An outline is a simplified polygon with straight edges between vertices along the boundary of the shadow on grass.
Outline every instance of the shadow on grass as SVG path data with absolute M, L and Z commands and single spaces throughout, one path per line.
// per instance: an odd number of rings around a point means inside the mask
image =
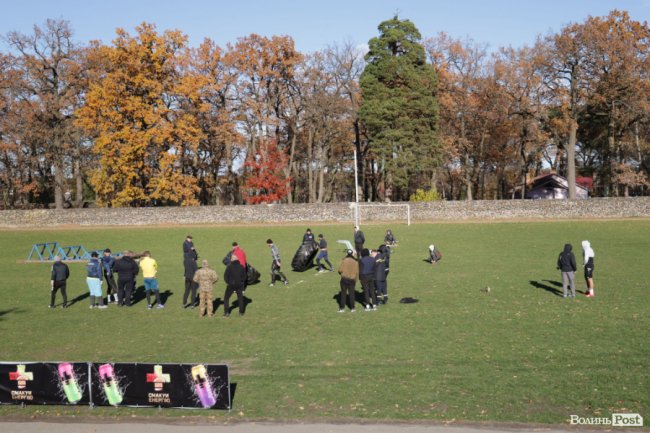
M 173 296 L 173 292 L 169 291 L 171 290 L 167 290 L 165 291 L 160 293 L 161 304 L 166 305 L 169 297 Z
M 358 304 L 362 304 L 360 305 L 365 306 L 365 298 L 363 293 L 364 292 L 355 290 L 354 293 L 354 297 L 355 309 L 357 305 Z M 340 291 L 333 295 L 332 298 L 336 303 L 337 309 L 340 307 L 340 303 L 341 295 Z M 346 307 L 350 307 L 347 304 L 348 300 L 346 298 Z
M 221 298 L 217 298 L 213 300 L 213 311 L 216 315 L 216 313 L 220 306 L 222 306 L 224 303 L 222 299 Z
M 25 311 L 17 308 L 10 308 L 12 309 L 4 310 L 0 310 L 0 320 L 4 320 L 4 317 L 2 317 L 11 313 L 21 313 Z
M 229 314 L 234 310 L 239 309 L 239 300 L 237 299 L 233 302 L 232 302 L 230 306 L 228 306 L 224 305 L 224 313 L 228 313 Z M 245 314 L 249 304 L 253 302 L 254 301 L 250 298 L 249 298 L 244 295 L 243 298 L 244 305 L 243 307 L 242 314 Z M 236 293 L 234 293 L 233 296 L 236 296 Z
M 562 287 L 562 284 L 556 281 L 543 280 L 553 285 L 544 284 L 537 281 L 532 280 L 528 282 L 534 287 L 539 289 L 543 289 L 557 296 L 562 297 L 564 293 L 556 287 Z
M 67 303 L 68 307 L 69 307 L 77 303 L 82 301 L 87 298 L 89 298 L 90 294 L 89 292 L 86 292 L 82 294 L 77 296 L 71 300 Z
M 237 387 L 237 383 L 230 383 L 230 407 L 231 409 L 234 405 L 233 403 L 234 401 Z
M 145 299 L 146 295 L 145 292 L 144 285 L 139 285 L 141 286 L 136 287 L 132 295 L 131 304 L 132 305 L 134 305 L 140 302 Z

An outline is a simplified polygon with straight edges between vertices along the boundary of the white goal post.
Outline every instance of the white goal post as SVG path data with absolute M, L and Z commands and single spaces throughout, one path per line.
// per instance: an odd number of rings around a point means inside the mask
M 359 227 L 361 220 L 366 219 L 376 220 L 387 219 L 392 219 L 394 218 L 380 218 L 382 217 L 372 218 L 373 210 L 377 213 L 385 214 L 387 208 L 392 208 L 398 212 L 401 216 L 394 219 L 398 220 L 404 218 L 406 219 L 407 226 L 410 226 L 411 222 L 410 204 L 397 204 L 389 203 L 391 204 L 379 203 L 350 203 L 350 208 L 354 209 L 355 225 Z M 363 218 L 365 214 L 366 218 Z

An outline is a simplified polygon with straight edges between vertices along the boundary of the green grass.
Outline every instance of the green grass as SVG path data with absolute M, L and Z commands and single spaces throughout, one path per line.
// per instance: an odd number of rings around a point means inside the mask
M 273 419 L 448 420 L 553 423 L 565 423 L 570 415 L 607 416 L 620 410 L 648 414 L 650 399 L 648 374 L 650 309 L 647 275 L 650 241 L 650 220 L 477 224 L 417 224 L 410 227 L 392 225 L 400 244 L 392 258 L 389 280 L 390 303 L 376 312 L 337 313 L 338 275 L 290 272 L 289 263 L 303 235 L 303 226 L 233 227 L 120 228 L 38 231 L 0 231 L 0 358 L 9 361 L 112 361 L 228 363 L 231 368 L 231 380 L 236 386 L 232 412 L 202 412 L 215 419 Z M 114 249 L 150 250 L 159 263 L 160 289 L 173 291 L 164 310 L 146 311 L 144 301 L 129 309 L 88 310 L 86 298 L 67 310 L 49 310 L 49 265 L 17 263 L 26 258 L 32 243 L 46 241 Z M 201 257 L 209 259 L 222 275 L 221 260 L 234 239 L 246 250 L 250 262 L 262 273 L 263 283 L 250 287 L 245 295 L 252 299 L 245 317 L 215 318 L 198 319 L 198 312 L 181 309 L 183 286 L 181 243 L 190 232 Z M 565 242 L 571 242 L 580 262 L 580 240 L 589 239 L 596 252 L 596 298 L 567 300 L 553 294 L 560 276 L 554 263 Z M 0 416 L 28 415 L 189 416 L 188 411 L 1 406 Z M 277 241 L 291 285 L 269 287 L 270 254 L 265 242 L 269 236 Z M 351 227 L 339 225 L 311 226 L 315 234 L 323 232 L 330 243 L 335 265 L 342 256 L 336 239 L 352 239 Z M 83 264 L 71 264 L 70 298 L 87 293 Z M 368 246 L 378 247 L 387 225 L 364 225 Z M 438 266 L 424 263 L 429 243 L 437 244 L 445 256 Z M 400 297 L 419 298 L 419 304 L 399 304 Z M 214 297 L 224 297 L 222 280 L 215 287 Z M 578 277 L 580 292 L 585 285 Z M 489 285 L 490 293 L 480 291 Z

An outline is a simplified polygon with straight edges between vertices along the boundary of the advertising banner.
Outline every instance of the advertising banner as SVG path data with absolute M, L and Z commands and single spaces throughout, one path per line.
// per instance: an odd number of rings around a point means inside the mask
M 69 362 L 51 363 L 31 362 L 33 363 L 0 363 L 0 403 L 27 404 L 63 404 L 67 405 L 90 404 L 90 395 L 88 391 L 89 368 L 88 363 L 73 363 Z
M 161 364 L 127 363 L 101 364 L 95 363 L 91 365 L 92 389 L 92 400 L 94 405 L 133 406 L 149 406 L 218 409 L 230 409 L 230 393 L 228 375 L 228 367 L 224 365 L 198 364 Z
M 11 404 L 48 404 L 59 405 L 86 404 L 104 406 L 164 407 L 210 409 L 231 409 L 229 374 L 228 365 L 198 364 L 98 363 L 77 363 L 65 362 L 53 363 L 25 362 L 23 363 L 0 363 L 0 403 Z

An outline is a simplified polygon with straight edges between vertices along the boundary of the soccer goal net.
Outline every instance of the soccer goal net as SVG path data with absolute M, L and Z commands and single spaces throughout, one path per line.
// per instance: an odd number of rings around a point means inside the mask
M 350 206 L 354 211 L 355 225 L 359 225 L 365 221 L 405 221 L 409 227 L 411 223 L 411 219 L 410 204 L 401 204 L 365 203 L 351 203 Z

